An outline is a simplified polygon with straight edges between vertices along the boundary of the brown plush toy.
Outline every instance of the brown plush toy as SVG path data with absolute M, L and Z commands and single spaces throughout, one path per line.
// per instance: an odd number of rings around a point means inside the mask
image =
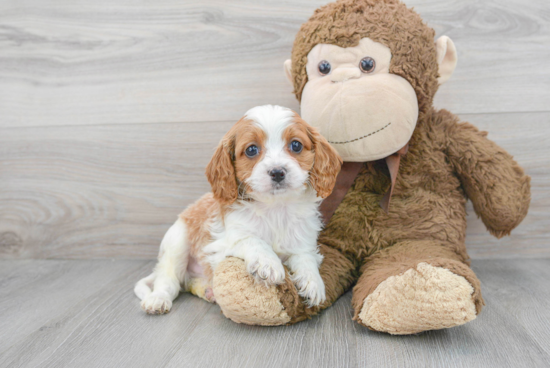
M 295 40 L 291 59 L 284 64 L 301 106 L 303 118 L 318 129 L 338 151 L 345 162 L 335 190 L 324 206 L 324 216 L 328 222 L 319 239 L 324 258 L 320 271 L 326 286 L 327 302 L 320 308 L 306 308 L 287 274 L 285 284 L 267 288 L 256 284 L 246 271 L 242 260 L 230 257 L 217 268 L 214 280 L 214 295 L 224 314 L 236 322 L 263 325 L 289 324 L 303 320 L 331 305 L 354 284 L 352 303 L 355 321 L 369 328 L 394 334 L 408 334 L 460 325 L 474 319 L 484 305 L 478 279 L 470 267 L 465 245 L 466 219 L 465 200 L 470 199 L 489 232 L 498 238 L 508 234 L 525 218 L 530 200 L 530 180 L 509 154 L 468 123 L 461 123 L 456 116 L 445 110 L 434 110 L 432 101 L 439 85 L 450 77 L 456 64 L 456 51 L 451 40 L 444 36 L 434 42 L 434 33 L 415 12 L 397 0 L 342 0 L 320 8 L 301 28 Z

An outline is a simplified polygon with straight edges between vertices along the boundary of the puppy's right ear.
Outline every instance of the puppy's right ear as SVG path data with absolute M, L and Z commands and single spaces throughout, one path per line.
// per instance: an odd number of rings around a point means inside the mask
M 214 197 L 223 204 L 231 204 L 238 198 L 238 188 L 233 161 L 234 149 L 235 141 L 234 134 L 230 131 L 220 142 L 215 152 L 206 169 L 206 176 L 211 186 Z

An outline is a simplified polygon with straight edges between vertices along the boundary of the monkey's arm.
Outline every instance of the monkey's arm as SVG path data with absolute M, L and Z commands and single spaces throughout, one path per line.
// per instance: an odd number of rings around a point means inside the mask
M 526 216 L 530 201 L 530 177 L 526 175 L 524 171 L 506 151 L 490 140 L 486 138 L 487 133 L 479 131 L 476 127 L 468 123 L 460 123 L 455 119 L 454 124 L 447 125 L 445 130 L 448 157 L 460 179 L 467 195 L 472 202 L 476 213 L 482 220 L 491 234 L 499 238 L 509 234 Z

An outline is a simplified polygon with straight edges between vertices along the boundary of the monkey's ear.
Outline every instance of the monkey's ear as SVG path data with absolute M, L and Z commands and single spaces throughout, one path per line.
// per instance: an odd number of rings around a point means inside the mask
M 440 85 L 446 82 L 451 76 L 454 71 L 457 64 L 457 52 L 455 46 L 453 42 L 448 36 L 442 36 L 436 40 L 436 46 L 437 60 L 439 67 L 439 76 L 438 81 Z
M 286 76 L 288 80 L 293 87 L 294 83 L 292 76 L 292 63 L 290 59 L 287 59 L 284 63 L 284 69 Z
M 227 204 L 233 203 L 238 198 L 238 189 L 233 162 L 234 138 L 230 137 L 231 130 L 220 142 L 213 156 L 206 169 L 206 176 L 212 188 L 212 191 L 215 198 L 222 203 Z

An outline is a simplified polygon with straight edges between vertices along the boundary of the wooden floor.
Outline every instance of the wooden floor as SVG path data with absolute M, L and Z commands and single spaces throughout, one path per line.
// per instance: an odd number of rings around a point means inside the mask
M 346 294 L 332 307 L 313 319 L 292 326 L 266 327 L 239 325 L 225 318 L 218 307 L 188 294 L 181 294 L 168 315 L 150 316 L 142 312 L 132 290 L 135 281 L 148 273 L 153 265 L 151 261 L 129 260 L 34 260 L 0 261 L 0 367 L 230 367 L 468 367 L 550 367 L 550 259 L 539 260 L 479 260 L 473 262 L 473 267 L 480 279 L 487 304 L 480 316 L 470 324 L 447 330 L 434 331 L 412 336 L 393 336 L 369 331 L 351 320 L 350 293 Z

